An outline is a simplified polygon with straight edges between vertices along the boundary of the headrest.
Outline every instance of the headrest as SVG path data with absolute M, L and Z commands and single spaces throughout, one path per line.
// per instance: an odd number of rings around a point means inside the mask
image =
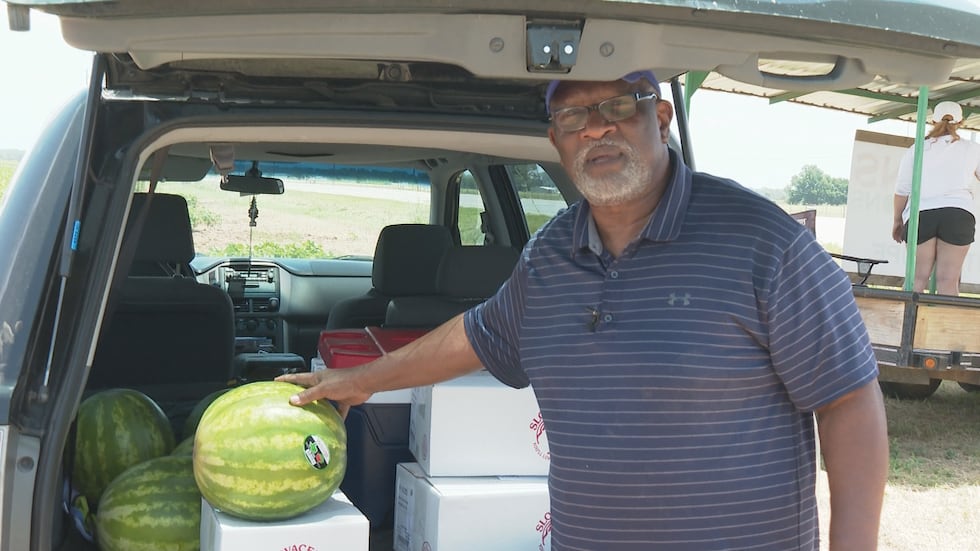
M 439 290 L 441 295 L 457 298 L 488 298 L 493 295 L 512 273 L 521 252 L 506 246 L 462 246 L 450 248 L 443 257 L 439 271 Z
M 195 254 L 188 208 L 186 201 L 182 196 L 170 194 L 154 193 L 144 221 L 138 244 L 135 251 L 134 262 L 165 262 L 177 264 L 187 264 L 193 259 Z M 139 217 L 147 198 L 146 193 L 136 193 L 133 198 L 132 207 L 127 224 L 127 234 Z
M 376 245 L 372 273 L 372 282 L 375 289 L 382 294 L 387 296 L 434 295 L 438 290 L 437 283 L 438 266 L 444 252 L 452 246 L 452 237 L 449 229 L 443 226 L 423 224 L 400 224 L 383 227 Z

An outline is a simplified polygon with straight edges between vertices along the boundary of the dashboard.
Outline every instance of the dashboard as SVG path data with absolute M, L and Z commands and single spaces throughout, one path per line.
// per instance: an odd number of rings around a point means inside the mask
M 308 358 L 315 355 L 319 336 L 325 325 L 329 312 L 338 301 L 366 294 L 371 288 L 372 263 L 369 258 L 305 259 L 257 259 L 197 256 L 191 263 L 199 282 L 220 288 L 229 295 L 235 310 L 236 353 L 262 352 L 269 353 L 295 353 Z
M 279 267 L 271 264 L 244 262 L 218 266 L 207 273 L 208 284 L 222 288 L 228 293 L 234 306 L 236 327 L 236 347 L 243 352 L 282 352 L 284 340 L 283 326 L 280 314 L 281 302 L 281 271 Z

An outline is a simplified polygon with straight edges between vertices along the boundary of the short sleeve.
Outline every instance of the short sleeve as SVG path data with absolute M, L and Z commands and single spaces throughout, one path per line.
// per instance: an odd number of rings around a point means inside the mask
M 464 322 L 466 333 L 472 347 L 486 369 L 503 383 L 515 388 L 523 388 L 530 384 L 520 362 L 519 344 L 520 330 L 522 325 L 524 298 L 526 293 L 528 248 L 526 248 L 512 273 L 495 295 L 465 313 Z
M 864 322 L 854 299 L 850 281 L 847 276 L 820 245 L 807 232 L 801 232 L 789 246 L 773 281 L 768 298 L 769 340 L 771 356 L 775 371 L 783 382 L 794 404 L 802 411 L 812 411 L 874 380 L 878 374 L 877 363 Z
M 899 167 L 896 179 L 895 194 L 903 196 L 907 196 L 911 194 L 914 156 L 914 148 L 907 148 L 902 158 Z

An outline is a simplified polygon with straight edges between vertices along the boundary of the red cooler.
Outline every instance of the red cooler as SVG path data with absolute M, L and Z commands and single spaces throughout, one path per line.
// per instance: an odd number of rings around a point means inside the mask
M 417 339 L 429 331 L 428 329 L 388 329 L 375 326 L 368 326 L 365 330 L 382 354 L 391 352 Z
M 321 358 L 327 368 L 348 368 L 363 364 L 375 359 L 386 353 L 391 352 L 417 339 L 428 331 L 424 329 L 387 329 L 375 326 L 370 326 L 362 329 L 325 330 L 321 332 L 318 345 L 318 351 Z
M 318 347 L 319 355 L 327 368 L 348 368 L 363 364 L 379 357 L 382 353 L 371 336 L 364 329 L 322 330 L 319 340 Z

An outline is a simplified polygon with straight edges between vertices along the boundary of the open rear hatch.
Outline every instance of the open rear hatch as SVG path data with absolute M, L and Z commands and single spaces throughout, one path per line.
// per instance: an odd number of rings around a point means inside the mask
M 980 85 L 980 10 L 968 0 L 914 3 L 893 1 L 854 3 L 804 1 L 782 2 L 735 0 L 708 2 L 655 1 L 640 3 L 611 0 L 574 4 L 556 0 L 537 1 L 531 9 L 524 2 L 412 2 L 280 2 L 266 4 L 234 0 L 211 2 L 122 2 L 88 1 L 53 3 L 41 0 L 10 3 L 11 27 L 29 27 L 29 7 L 60 15 L 65 40 L 77 48 L 110 54 L 105 89 L 119 95 L 168 97 L 205 102 L 312 102 L 337 107 L 481 113 L 541 118 L 541 85 L 552 78 L 611 80 L 633 70 L 652 68 L 663 81 L 690 72 L 689 89 L 702 87 L 839 109 L 879 118 L 915 119 L 915 100 L 921 86 L 931 87 L 931 99 L 963 101 L 977 96 Z M 980 110 L 967 101 L 965 128 L 980 129 Z

